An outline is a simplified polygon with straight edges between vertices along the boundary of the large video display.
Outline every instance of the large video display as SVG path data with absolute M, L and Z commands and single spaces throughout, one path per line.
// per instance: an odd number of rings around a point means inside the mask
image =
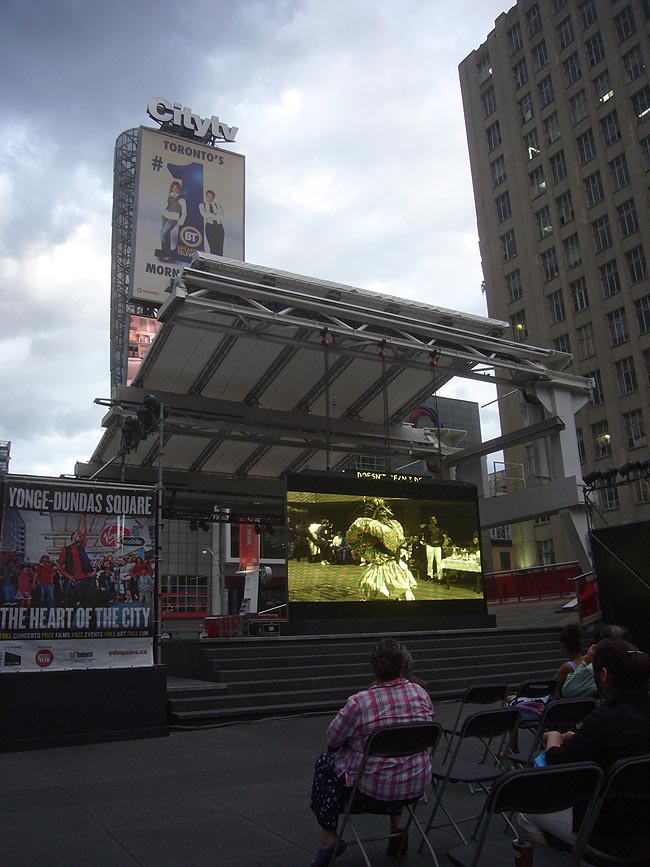
M 374 612 L 380 602 L 393 612 L 407 613 L 404 606 L 420 607 L 417 603 L 456 600 L 484 600 L 476 488 L 465 483 L 439 482 L 396 474 L 366 473 L 345 474 L 307 473 L 287 477 L 288 572 L 289 603 L 335 605 L 339 614 L 340 603 L 371 605 Z

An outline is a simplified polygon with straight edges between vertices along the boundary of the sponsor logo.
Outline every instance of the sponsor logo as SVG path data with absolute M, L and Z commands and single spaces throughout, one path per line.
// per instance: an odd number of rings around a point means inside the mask
M 109 656 L 124 656 L 143 655 L 147 653 L 146 649 L 132 650 L 110 650 L 108 653 Z
M 180 232 L 180 239 L 182 243 L 191 248 L 196 248 L 200 246 L 203 240 L 202 234 L 199 230 L 192 226 L 184 226 Z
M 53 663 L 54 659 L 54 655 L 51 650 L 47 649 L 41 649 L 36 653 L 35 660 L 37 665 L 42 668 L 47 668 Z
M 124 536 L 121 540 L 122 546 L 127 547 L 135 547 L 133 548 L 141 547 L 145 545 L 145 539 L 140 536 Z
M 13 653 L 5 650 L 4 657 L 4 666 L 8 667 L 21 665 L 22 657 L 18 654 Z
M 181 127 L 193 133 L 196 137 L 206 140 L 208 136 L 234 143 L 238 128 L 229 126 L 220 120 L 218 116 L 212 116 L 208 118 L 203 118 L 193 113 L 192 109 L 179 103 L 172 103 L 163 98 L 153 97 L 147 105 L 147 114 L 155 121 L 161 124 L 170 123 L 177 127 Z
M 75 650 L 69 652 L 69 659 L 73 660 L 76 659 L 91 659 L 94 657 L 94 653 L 91 651 L 86 652 L 84 651 L 73 651 Z

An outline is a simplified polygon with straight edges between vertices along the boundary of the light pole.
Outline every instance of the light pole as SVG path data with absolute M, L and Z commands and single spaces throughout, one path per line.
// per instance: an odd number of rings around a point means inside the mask
M 227 614 L 226 605 L 225 583 L 223 571 L 218 558 L 211 547 L 206 547 L 202 553 L 210 555 L 216 568 L 219 586 L 220 614 L 223 615 Z

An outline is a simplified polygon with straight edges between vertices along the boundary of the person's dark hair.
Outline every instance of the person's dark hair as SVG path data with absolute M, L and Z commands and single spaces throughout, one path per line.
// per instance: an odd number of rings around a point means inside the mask
M 596 646 L 593 665 L 596 683 L 598 683 L 602 669 L 605 668 L 611 677 L 612 683 L 608 696 L 631 692 L 644 691 L 648 689 L 650 674 L 650 656 L 637 649 L 629 642 L 622 639 L 610 638 L 604 638 Z
M 561 630 L 560 635 L 560 641 L 566 648 L 569 653 L 576 655 L 580 652 L 581 646 L 581 627 L 576 623 L 566 624 Z
M 393 639 L 381 639 L 375 646 L 372 653 L 371 660 L 372 668 L 377 681 L 383 682 L 395 679 L 402 675 L 403 663 L 402 647 L 401 643 Z
M 621 625 L 611 624 L 598 624 L 594 632 L 594 641 L 598 642 L 603 639 L 607 638 L 618 639 L 622 639 L 626 641 L 631 641 L 632 637 L 627 627 Z

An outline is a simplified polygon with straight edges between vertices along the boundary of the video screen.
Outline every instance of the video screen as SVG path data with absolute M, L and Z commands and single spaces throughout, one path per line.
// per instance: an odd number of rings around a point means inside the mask
M 384 603 L 394 611 L 396 604 L 401 606 L 441 600 L 484 600 L 476 488 L 465 483 L 437 482 L 392 474 L 310 474 L 291 475 L 287 481 L 288 573 L 289 603 L 374 603 Z

